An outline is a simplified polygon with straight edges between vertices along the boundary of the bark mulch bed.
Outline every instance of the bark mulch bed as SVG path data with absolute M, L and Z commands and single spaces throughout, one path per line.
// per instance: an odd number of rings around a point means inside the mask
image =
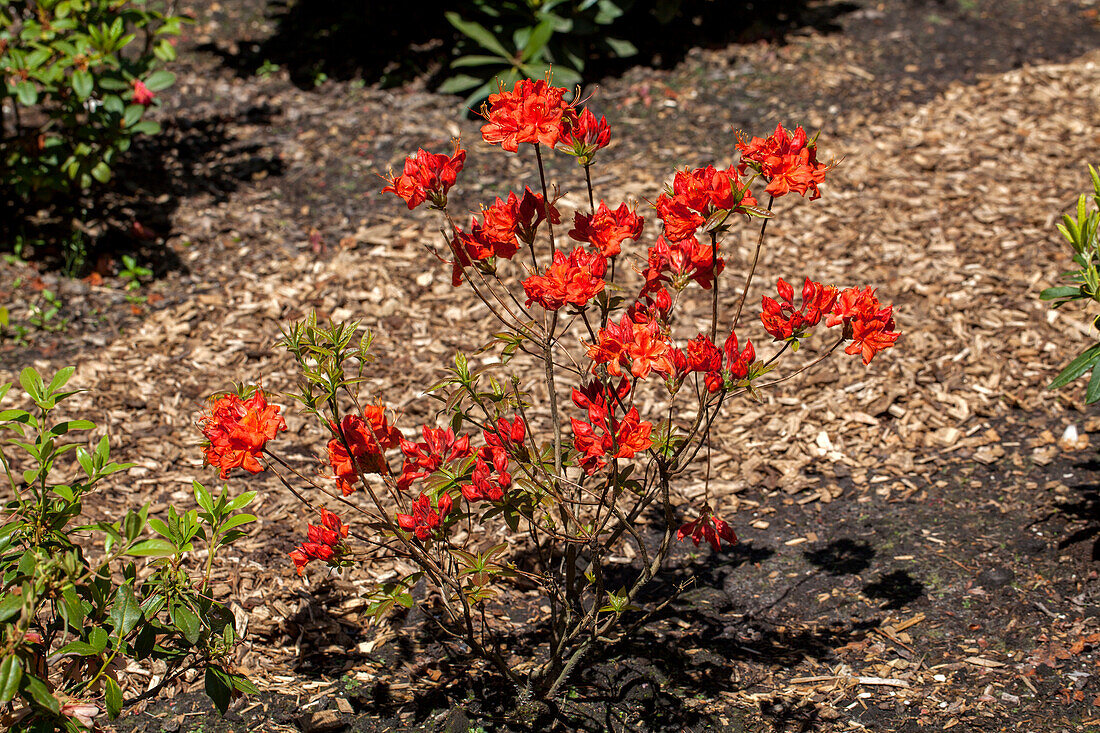
M 822 149 L 843 159 L 816 202 L 783 202 L 751 301 L 779 276 L 878 286 L 882 300 L 895 303 L 902 341 L 866 369 L 856 360 L 838 359 L 754 402 L 738 404 L 717 424 L 709 492 L 737 528 L 742 544 L 719 554 L 682 546 L 652 591 L 654 599 L 692 575 L 695 585 L 629 644 L 592 660 L 554 710 L 510 711 L 494 676 L 444 649 L 412 613 L 371 629 L 361 620 L 366 575 L 298 581 L 285 558 L 306 525 L 296 501 L 269 476 L 258 476 L 260 529 L 217 567 L 218 592 L 232 595 L 249 632 L 240 664 L 264 690 L 218 719 L 190 684 L 118 722 L 118 731 L 485 730 L 1100 731 L 1100 462 L 1094 457 L 1100 422 L 1075 389 L 1052 395 L 1043 389 L 1061 365 L 1096 337 L 1082 312 L 1050 312 L 1037 296 L 1068 263 L 1053 224 L 1087 184 L 1085 164 L 1100 161 L 1100 31 L 1095 1 L 847 2 L 846 3 L 827 28 L 803 27 L 782 40 L 693 51 L 672 69 L 636 68 L 601 85 L 595 100 L 614 126 L 615 141 L 595 173 L 598 195 L 610 200 L 653 198 L 675 166 L 730 163 L 734 127 L 766 132 L 777 120 L 823 127 Z M 409 427 L 430 415 L 418 393 L 482 322 L 476 302 L 453 294 L 447 267 L 423 253 L 434 221 L 380 196 L 378 175 L 417 147 L 443 148 L 452 134 L 466 139 L 471 155 L 455 203 L 469 209 L 531 176 L 531 161 L 489 151 L 452 97 L 339 82 L 304 91 L 279 74 L 241 77 L 208 50 L 183 53 L 179 82 L 164 100 L 165 134 L 144 144 L 112 195 L 114 217 L 140 221 L 157 239 L 132 248 L 158 268 L 146 304 L 128 304 L 107 260 L 91 278 L 73 282 L 20 265 L 3 265 L 0 282 L 15 315 L 37 288 L 59 292 L 68 329 L 0 347 L 0 378 L 30 363 L 43 370 L 77 364 L 73 383 L 90 390 L 72 402 L 109 431 L 121 456 L 139 466 L 98 497 L 90 512 L 112 518 L 139 501 L 189 505 L 191 480 L 205 478 L 193 425 L 203 397 L 237 379 L 285 390 L 293 378 L 288 359 L 271 348 L 280 326 L 315 309 L 323 316 L 359 318 L 379 336 L 369 389 L 402 411 Z M 191 3 L 201 21 L 189 31 L 188 48 L 226 49 L 272 32 L 262 2 Z M 315 466 L 323 435 L 291 414 L 289 453 L 305 467 Z M 507 603 L 521 619 L 539 615 L 533 600 L 517 590 Z M 128 684 L 149 686 L 157 671 L 130 665 Z M 552 170 L 566 191 L 582 183 L 564 162 Z M 748 233 L 730 266 L 751 256 Z M 702 468 L 686 493 L 704 491 Z

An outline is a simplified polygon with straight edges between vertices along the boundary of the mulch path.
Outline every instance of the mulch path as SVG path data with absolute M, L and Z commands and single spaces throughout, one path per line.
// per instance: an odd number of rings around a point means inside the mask
M 903 340 L 869 367 L 842 358 L 732 409 L 716 425 L 709 491 L 742 540 L 728 553 L 680 547 L 654 594 L 693 574 L 697 583 L 632 644 L 594 662 L 577 680 L 555 723 L 499 718 L 491 677 L 446 653 L 412 615 L 370 629 L 360 618 L 367 575 L 297 580 L 284 556 L 305 533 L 300 505 L 266 474 L 233 486 L 259 489 L 260 529 L 219 564 L 217 592 L 232 596 L 249 624 L 241 665 L 265 691 L 219 720 L 188 686 L 118 723 L 119 730 L 292 730 L 327 723 L 356 730 L 485 729 L 683 730 L 1100 731 L 1100 463 L 1094 458 L 1100 423 L 1077 387 L 1052 395 L 1043 386 L 1097 334 L 1081 311 L 1051 312 L 1037 297 L 1068 264 L 1053 223 L 1087 185 L 1086 163 L 1100 161 L 1100 37 L 1096 2 L 889 2 L 847 4 L 832 29 L 807 27 L 775 42 L 693 51 L 673 69 L 636 68 L 601 85 L 594 102 L 614 125 L 615 139 L 595 174 L 598 195 L 610 201 L 652 198 L 676 166 L 730 163 L 734 127 L 763 133 L 778 120 L 822 128 L 821 149 L 843 159 L 816 202 L 783 200 L 750 302 L 779 277 L 878 286 L 881 299 L 894 303 Z M 43 286 L 59 292 L 68 330 L 0 346 L 0 379 L 31 363 L 43 371 L 76 364 L 74 406 L 107 429 L 120 456 L 139 465 L 96 499 L 92 513 L 113 518 L 137 502 L 191 504 L 190 481 L 214 479 L 201 465 L 194 422 L 204 397 L 234 381 L 256 381 L 277 392 L 292 385 L 291 361 L 272 347 L 281 326 L 308 313 L 361 320 L 378 335 L 368 389 L 404 413 L 406 427 L 428 418 L 430 406 L 417 394 L 483 324 L 478 304 L 450 288 L 448 270 L 419 246 L 437 228 L 432 218 L 379 195 L 379 175 L 416 147 L 442 149 L 453 134 L 466 140 L 471 156 L 453 200 L 461 211 L 532 178 L 531 161 L 489 150 L 452 98 L 411 87 L 388 91 L 347 81 L 299 90 L 283 74 L 238 77 L 212 52 L 183 53 L 178 85 L 163 99 L 165 130 L 121 176 L 113 211 L 154 231 L 155 241 L 133 247 L 159 270 L 144 305 L 131 305 L 106 261 L 103 276 L 73 282 L 10 263 L 0 273 L 14 314 Z M 271 31 L 260 2 L 241 3 L 239 9 L 198 2 L 187 44 L 217 48 Z M 316 466 L 323 434 L 291 412 L 288 454 L 306 468 Z M 564 208 L 583 205 L 575 170 L 559 160 L 551 169 L 567 193 Z M 132 664 L 128 681 L 137 689 L 157 673 Z M 751 257 L 748 233 L 730 256 L 731 268 Z M 689 498 L 704 492 L 703 470 L 686 481 Z

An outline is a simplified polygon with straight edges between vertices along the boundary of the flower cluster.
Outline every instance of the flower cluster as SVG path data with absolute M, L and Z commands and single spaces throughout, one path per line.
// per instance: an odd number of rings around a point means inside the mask
M 397 513 L 396 518 L 399 526 L 403 529 L 414 533 L 416 537 L 422 541 L 427 540 L 437 530 L 442 527 L 446 516 L 451 510 L 453 503 L 451 496 L 446 493 L 441 494 L 434 505 L 427 494 L 421 493 L 416 501 L 412 503 L 411 514 Z
M 495 258 L 511 259 L 517 251 L 520 242 L 531 244 L 535 239 L 538 228 L 548 215 L 551 224 L 560 223 L 560 213 L 552 204 L 547 206 L 544 197 L 526 188 L 522 198 L 511 191 L 506 201 L 498 197 L 494 204 L 482 210 L 482 222 L 478 222 L 477 217 L 471 217 L 469 232 L 456 227 L 451 246 L 453 255 L 454 281 L 456 285 L 460 283 L 462 270 L 473 262 L 490 261 Z
M 716 551 L 720 550 L 722 539 L 731 545 L 737 544 L 738 540 L 733 530 L 727 522 L 710 513 L 709 510 L 696 520 L 684 524 L 678 529 L 677 540 L 691 539 L 697 548 L 704 539 Z
M 704 383 L 709 393 L 715 393 L 723 389 L 729 389 L 752 375 L 752 367 L 756 358 L 755 349 L 750 341 L 746 342 L 744 349 L 740 349 L 737 334 L 731 331 L 720 350 L 705 334 L 700 334 L 686 344 L 684 349 L 673 349 L 671 356 L 675 369 L 670 381 L 673 393 L 685 377 L 691 373 L 704 373 Z
M 214 400 L 208 412 L 201 417 L 199 421 L 205 440 L 204 450 L 205 464 L 218 467 L 221 479 L 227 479 L 231 469 L 239 467 L 251 473 L 258 473 L 264 470 L 259 458 L 267 442 L 275 437 L 279 431 L 285 431 L 287 427 L 278 405 L 269 405 L 262 389 L 257 388 L 251 397 L 243 400 L 238 394 L 226 394 Z
M 321 525 L 308 525 L 308 540 L 289 554 L 299 576 L 303 575 L 304 568 L 314 559 L 337 565 L 347 550 L 343 540 L 348 536 L 349 528 L 339 517 L 323 508 L 320 509 Z
M 423 442 L 415 443 L 400 437 L 399 444 L 400 448 L 405 457 L 397 485 L 402 490 L 407 490 L 413 482 L 429 475 L 445 464 L 456 460 L 471 457 L 470 437 L 466 435 L 456 438 L 453 428 L 430 428 L 425 425 L 422 429 Z
M 490 95 L 481 112 L 487 123 L 481 127 L 482 138 L 491 145 L 499 145 L 506 151 L 517 152 L 519 144 L 528 143 L 554 147 L 562 136 L 567 107 L 564 101 L 566 89 L 552 86 L 547 80 L 524 79 L 517 82 L 511 91 L 506 91 L 502 85 L 497 93 Z
M 407 158 L 404 165 L 403 174 L 395 177 L 391 173 L 388 186 L 382 188 L 383 193 L 389 191 L 405 200 L 409 211 L 429 200 L 433 206 L 441 209 L 446 206 L 446 194 L 455 182 L 464 165 L 466 154 L 465 150 L 460 149 L 457 138 L 454 142 L 455 151 L 451 156 L 430 153 L 422 149 L 418 149 L 415 155 Z
M 149 106 L 153 104 L 156 95 L 150 90 L 142 80 L 138 79 L 134 79 L 131 83 L 132 89 L 132 100 L 134 104 L 145 106 Z
M 616 417 L 617 409 L 630 393 L 631 383 L 624 376 L 617 387 L 612 388 L 596 379 L 579 389 L 573 388 L 572 399 L 576 406 L 587 411 L 588 422 L 572 417 L 571 422 L 578 463 L 590 474 L 606 465 L 607 457 L 628 459 L 633 458 L 635 454 L 651 447 L 652 423 L 641 420 L 637 407 L 631 407 L 621 419 Z
M 623 367 L 627 367 L 634 378 L 643 380 L 653 371 L 668 376 L 675 368 L 671 360 L 671 348 L 657 322 L 653 320 L 638 322 L 624 314 L 617 323 L 613 322 L 598 330 L 596 342 L 588 346 L 587 354 L 595 365 L 605 364 L 608 373 L 615 376 L 621 376 Z
M 830 327 L 840 324 L 844 325 L 844 336 L 853 340 L 845 349 L 845 353 L 861 356 L 864 364 L 869 364 L 877 353 L 894 345 L 899 335 L 895 329 L 892 306 L 884 306 L 875 295 L 875 289 L 868 287 L 862 290 L 855 288 L 847 288 L 839 294 L 835 306 L 826 323 Z
M 576 157 L 579 164 L 583 166 L 590 165 L 596 153 L 610 143 L 610 128 L 604 116 L 597 119 L 592 111 L 586 107 L 579 112 L 570 107 L 565 110 L 560 138 L 562 152 Z
M 716 278 L 724 270 L 725 264 L 723 257 L 715 258 L 711 245 L 701 243 L 693 237 L 679 241 L 670 241 L 663 237 L 659 237 L 655 244 L 649 248 L 646 266 L 644 272 L 645 284 L 642 292 L 646 293 L 661 289 L 667 284 L 677 291 L 683 290 L 692 280 L 708 291 Z
M 735 168 L 731 167 L 727 170 L 718 170 L 713 165 L 689 171 L 680 171 L 676 173 L 670 190 L 658 197 L 655 206 L 664 226 L 665 236 L 674 243 L 690 238 L 713 217 L 721 212 L 744 212 L 746 207 L 755 207 L 757 202 L 745 183 L 741 181 Z M 725 217 L 719 215 L 719 221 L 724 221 Z
M 612 211 L 602 200 L 594 214 L 587 215 L 578 211 L 575 215 L 573 229 L 568 232 L 569 236 L 575 240 L 588 243 L 598 249 L 600 253 L 606 257 L 614 257 L 620 253 L 622 244 L 626 239 L 637 240 L 640 236 L 644 226 L 644 219 L 625 203 Z
M 607 264 L 606 258 L 598 252 L 589 252 L 581 248 L 576 248 L 568 255 L 559 250 L 554 255 L 552 263 L 542 275 L 530 275 L 522 284 L 527 297 L 526 305 L 536 302 L 547 310 L 558 310 L 568 304 L 582 308 L 605 287 L 604 276 Z
M 389 467 L 383 454 L 387 450 L 397 447 L 401 438 L 400 432 L 390 424 L 383 405 L 366 405 L 361 417 L 353 414 L 345 415 L 338 429 L 335 424 L 330 425 L 335 436 L 327 443 L 328 461 L 334 472 L 338 486 L 345 496 L 352 494 L 360 475 L 374 474 L 389 475 Z
M 748 168 L 756 170 L 768 181 L 765 191 L 776 198 L 793 191 L 804 196 L 810 191 L 812 200 L 820 197 L 819 186 L 832 166 L 818 162 L 816 142 L 808 140 L 805 130 L 799 125 L 793 132 L 785 130 L 780 123 L 771 136 L 764 138 L 754 137 L 746 143 L 743 133 L 738 132 L 737 148 L 740 154 L 739 170 L 743 175 Z
M 777 282 L 777 292 L 782 302 L 763 295 L 761 320 L 766 331 L 777 341 L 801 337 L 806 329 L 814 327 L 821 321 L 822 317 L 830 312 L 837 301 L 838 291 L 834 286 L 826 286 L 806 278 L 802 291 L 802 308 L 795 309 L 793 303 L 794 290 L 792 286 L 782 279 Z

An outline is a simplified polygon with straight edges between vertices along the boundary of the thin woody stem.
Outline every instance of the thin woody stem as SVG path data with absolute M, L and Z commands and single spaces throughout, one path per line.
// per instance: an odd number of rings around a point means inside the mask
M 551 256 L 557 252 L 551 213 L 551 203 L 548 192 L 543 161 L 541 153 L 541 146 L 539 142 L 534 144 L 544 199 L 545 212 L 549 233 L 551 248 Z
M 711 252 L 712 254 L 711 267 L 713 275 L 712 290 L 712 318 L 710 339 L 712 343 L 716 340 L 717 336 L 718 315 L 719 301 L 719 274 L 717 264 L 717 230 L 711 231 Z
M 753 260 L 742 291 L 733 323 L 733 330 L 736 330 L 747 297 L 748 291 L 756 269 L 764 240 L 766 229 L 769 219 L 765 218 L 762 223 L 755 250 Z M 767 209 L 770 211 L 774 202 L 774 195 L 770 195 Z

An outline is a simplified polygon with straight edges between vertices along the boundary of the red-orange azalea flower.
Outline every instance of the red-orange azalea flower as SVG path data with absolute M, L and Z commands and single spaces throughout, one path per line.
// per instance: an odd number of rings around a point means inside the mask
M 362 416 L 350 414 L 342 418 L 340 428 L 351 449 L 351 456 L 338 433 L 327 444 L 329 462 L 334 471 L 338 486 L 345 496 L 353 492 L 361 474 L 389 474 L 389 468 L 384 456 L 384 451 L 398 446 L 401 436 L 400 432 L 390 424 L 383 405 L 367 405 Z M 336 426 L 331 425 L 333 432 L 337 433 Z
M 482 109 L 482 116 L 488 121 L 481 129 L 484 140 L 490 144 L 498 144 L 507 151 L 516 152 L 520 143 L 542 144 L 551 147 L 556 145 L 562 134 L 562 122 L 567 107 L 563 101 L 566 89 L 552 86 L 545 80 L 524 79 L 517 82 L 511 91 L 505 91 L 502 84 L 498 92 L 489 96 L 486 104 Z
M 455 183 L 458 175 L 464 165 L 466 152 L 459 148 L 459 142 L 455 138 L 454 143 L 455 151 L 453 155 L 433 154 L 419 148 L 415 155 L 406 158 L 402 175 L 396 177 L 391 174 L 388 185 L 382 189 L 383 194 L 388 191 L 393 193 L 406 201 L 408 209 L 412 210 L 429 199 L 435 207 L 442 208 L 446 206 L 446 194 Z
M 264 469 L 258 458 L 267 441 L 273 439 L 279 431 L 287 429 L 285 421 L 280 415 L 280 406 L 269 405 L 262 389 L 257 388 L 251 397 L 244 399 L 235 394 L 227 394 L 214 400 L 208 412 L 200 418 L 201 429 L 206 440 L 204 464 L 219 467 L 221 479 L 227 479 L 231 468 L 240 467 L 251 473 L 259 473 Z
M 524 280 L 523 287 L 528 297 L 525 305 L 537 302 L 547 310 L 558 310 L 567 304 L 582 308 L 606 286 L 603 277 L 606 270 L 606 260 L 601 254 L 588 252 L 578 247 L 567 256 L 562 250 L 555 252 L 552 263 L 543 275 L 533 275 Z
M 570 237 L 578 241 L 590 243 L 606 257 L 614 257 L 620 253 L 622 243 L 627 239 L 637 240 L 641 234 L 645 220 L 623 202 L 616 210 L 611 209 L 601 200 L 595 213 L 590 216 L 577 211 L 574 220 L 574 228 L 568 232 Z

